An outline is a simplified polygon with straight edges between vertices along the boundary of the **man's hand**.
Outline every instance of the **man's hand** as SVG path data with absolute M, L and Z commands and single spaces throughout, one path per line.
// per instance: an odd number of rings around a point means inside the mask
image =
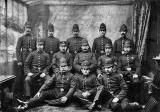
M 118 98 L 114 98 L 112 101 L 114 103 L 116 103 L 120 100 Z
M 44 73 L 43 73 L 39 76 L 42 78 L 43 78 L 47 75 Z
M 18 66 L 22 66 L 22 62 L 18 62 L 18 64 L 17 62 Z
M 120 52 L 123 54 L 125 54 L 125 51 Z
M 69 99 L 65 96 L 64 96 L 62 97 L 61 98 L 61 102 L 64 103 Z
M 87 91 L 82 93 L 83 97 L 85 97 L 85 98 L 89 96 L 91 94 Z
M 129 71 L 130 73 L 131 69 L 130 66 L 129 68 L 128 66 L 127 71 Z
M 38 92 L 37 93 L 34 97 L 40 97 L 40 94 L 42 93 Z
M 138 74 L 133 74 L 133 79 L 134 79 L 138 78 Z
M 33 76 L 33 73 L 28 73 L 27 76 Z

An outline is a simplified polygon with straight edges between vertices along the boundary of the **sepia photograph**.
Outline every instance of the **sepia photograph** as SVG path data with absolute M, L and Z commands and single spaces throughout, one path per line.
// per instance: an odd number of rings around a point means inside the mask
M 159 41 L 160 31 L 160 0 L 0 0 L 0 112 L 160 112 L 160 45 Z

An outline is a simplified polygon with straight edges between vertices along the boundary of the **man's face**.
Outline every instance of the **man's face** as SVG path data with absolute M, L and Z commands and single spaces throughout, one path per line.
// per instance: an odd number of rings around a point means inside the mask
M 122 31 L 120 32 L 122 37 L 126 36 L 127 31 L 126 33 L 126 31 Z
M 72 32 L 74 36 L 78 36 L 79 35 L 79 31 L 74 31 Z
M 105 51 L 106 55 L 110 55 L 112 52 L 112 48 L 105 48 Z
M 54 32 L 52 31 L 48 31 L 48 37 L 53 36 L 54 36 Z
M 126 46 L 122 49 L 124 49 L 124 53 L 127 54 L 131 51 L 131 47 L 130 46 Z
M 26 34 L 31 34 L 31 28 L 27 27 L 25 27 Z
M 101 36 L 105 36 L 106 32 L 107 31 L 99 31 L 100 35 Z
M 82 45 L 81 47 L 82 51 L 85 51 L 83 52 L 88 51 L 89 47 L 88 45 Z
M 108 74 L 112 73 L 112 71 L 113 67 L 111 66 L 109 67 L 104 67 L 104 70 L 106 74 Z
M 42 51 L 44 47 L 43 44 L 37 44 L 37 50 Z
M 82 74 L 86 76 L 89 75 L 90 70 L 88 69 L 90 68 L 82 68 L 81 73 L 82 71 Z
M 69 69 L 70 68 L 66 65 L 64 66 L 60 66 L 60 72 L 63 73 L 67 72 Z
M 59 48 L 61 52 L 66 52 L 67 50 L 67 46 L 60 46 Z

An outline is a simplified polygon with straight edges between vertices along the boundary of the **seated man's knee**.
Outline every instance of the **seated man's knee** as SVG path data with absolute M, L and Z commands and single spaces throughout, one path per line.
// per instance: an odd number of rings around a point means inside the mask
M 125 109 L 129 108 L 129 102 L 127 98 L 123 100 L 122 99 L 121 106 L 122 110 L 127 110 Z

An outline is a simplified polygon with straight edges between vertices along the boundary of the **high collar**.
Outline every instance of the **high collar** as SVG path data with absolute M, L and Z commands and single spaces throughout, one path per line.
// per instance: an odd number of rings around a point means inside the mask
M 88 50 L 86 51 L 82 51 L 82 53 L 88 53 L 90 51 Z
M 37 53 L 42 54 L 43 53 L 43 49 L 42 51 L 37 50 Z
M 50 36 L 47 38 L 54 38 L 54 36 Z
M 105 54 L 105 57 L 112 57 L 112 54 L 108 55 Z
M 105 38 L 105 35 L 101 36 L 98 38 Z
M 26 34 L 26 36 L 31 37 L 31 34 Z
M 60 75 L 63 76 L 67 75 L 67 72 L 60 72 Z
M 83 75 L 82 73 L 83 78 L 86 78 L 90 76 L 90 74 L 86 75 Z
M 74 34 L 73 38 L 77 38 L 75 39 L 79 38 L 79 35 L 75 36 Z
M 123 55 L 127 56 L 132 55 L 131 50 L 129 53 Z
M 126 40 L 127 39 L 126 35 L 122 37 L 121 36 L 121 40 Z
M 58 51 L 62 54 L 66 54 L 67 50 L 66 52 Z

